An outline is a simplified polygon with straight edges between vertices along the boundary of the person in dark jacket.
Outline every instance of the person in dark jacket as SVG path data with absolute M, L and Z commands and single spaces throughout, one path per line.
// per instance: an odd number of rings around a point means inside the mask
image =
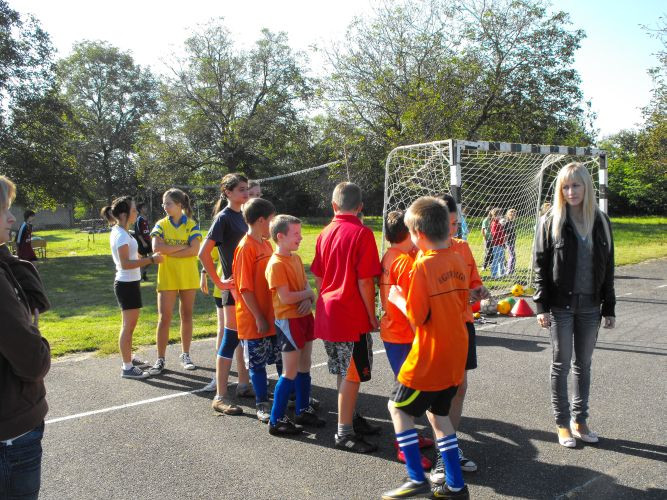
M 599 438 L 587 425 L 591 361 L 602 317 L 606 328 L 613 328 L 615 323 L 614 258 L 612 231 L 608 217 L 597 207 L 592 179 L 586 167 L 580 163 L 570 163 L 560 170 L 555 184 L 553 208 L 540 219 L 534 254 L 535 288 L 534 300 L 537 308 L 537 321 L 541 327 L 550 329 L 553 358 L 551 365 L 551 400 L 558 430 L 559 444 L 569 448 L 576 447 L 576 438 L 586 442 L 597 442 Z M 568 402 L 567 379 L 573 355 L 573 403 Z
M 32 222 L 36 213 L 30 209 L 24 212 L 24 221 L 21 225 L 16 238 L 17 254 L 20 259 L 27 260 L 32 262 L 38 260 L 36 255 L 32 246 L 32 236 L 33 226 Z
M 44 378 L 50 367 L 50 350 L 48 342 L 41 335 L 38 328 L 39 314 L 45 312 L 50 306 L 44 291 L 40 277 L 33 265 L 12 255 L 6 244 L 10 239 L 10 229 L 15 220 L 9 208 L 15 196 L 15 185 L 4 176 L 0 176 L 0 317 L 2 321 L 0 332 L 0 469 L 5 474 L 0 474 L 0 498 L 38 498 L 40 486 L 42 449 L 41 444 L 44 427 L 44 418 L 48 409 L 45 397 Z

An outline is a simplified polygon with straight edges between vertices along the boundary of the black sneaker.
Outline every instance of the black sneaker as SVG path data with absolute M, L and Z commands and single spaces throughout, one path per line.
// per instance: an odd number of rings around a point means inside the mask
M 285 416 L 277 421 L 275 426 L 269 422 L 269 433 L 274 436 L 283 436 L 300 434 L 302 432 L 301 428 L 297 426 L 293 423 Z
M 311 396 L 309 399 L 309 404 L 313 409 L 317 410 L 319 409 L 321 404 L 320 401 L 315 398 Z M 290 409 L 294 409 L 296 405 L 296 403 L 295 396 L 291 395 L 288 401 L 288 406 L 286 406 Z
M 294 420 L 296 424 L 300 425 L 320 428 L 326 426 L 326 421 L 322 419 L 317 416 L 313 407 L 310 406 L 300 414 L 295 416 Z
M 384 500 L 400 499 L 423 495 L 427 494 L 431 494 L 431 488 L 427 480 L 420 483 L 415 482 L 409 479 L 407 482 L 397 488 L 387 492 L 383 493 L 382 498 Z
M 355 434 L 364 435 L 377 435 L 381 434 L 382 428 L 378 425 L 371 424 L 368 420 L 359 414 L 356 414 L 353 419 L 353 429 Z
M 430 481 L 435 485 L 439 485 L 444 483 L 445 479 L 445 470 L 443 461 L 441 453 L 438 450 L 437 457 L 437 461 L 435 465 L 431 470 L 430 475 Z
M 372 452 L 377 450 L 377 445 L 367 441 L 361 436 L 355 434 L 339 438 L 337 434 L 335 436 L 335 447 L 339 449 L 356 453 L 361 453 L 363 454 Z
M 456 499 L 459 500 L 469 500 L 469 492 L 466 484 L 461 490 L 455 492 L 455 491 L 450 490 L 448 485 L 445 483 L 441 485 L 434 486 L 432 490 L 432 498 Z

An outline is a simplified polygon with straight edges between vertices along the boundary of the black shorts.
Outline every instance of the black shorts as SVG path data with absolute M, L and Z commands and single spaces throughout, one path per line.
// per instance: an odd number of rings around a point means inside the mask
M 466 364 L 465 369 L 468 370 L 477 369 L 476 339 L 476 335 L 474 325 L 474 323 L 470 323 L 466 322 L 466 326 L 468 331 L 468 352 Z
M 448 416 L 452 399 L 453 399 L 458 389 L 458 386 L 453 386 L 443 390 L 437 391 L 421 391 L 409 388 L 396 381 L 392 394 L 391 399 L 395 407 L 408 414 L 414 417 L 421 417 L 427 411 L 439 416 Z
M 221 298 L 216 298 L 216 307 L 221 308 L 224 306 L 235 306 L 235 301 L 231 290 L 221 290 Z
M 114 292 L 121 310 L 139 309 L 142 308 L 142 300 L 140 286 L 141 281 L 124 282 L 118 281 L 114 281 Z

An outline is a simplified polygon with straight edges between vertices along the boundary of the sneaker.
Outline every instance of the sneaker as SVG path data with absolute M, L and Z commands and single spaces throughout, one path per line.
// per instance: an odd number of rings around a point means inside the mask
M 217 397 L 213 399 L 211 407 L 217 412 L 228 415 L 239 415 L 243 413 L 243 409 L 237 405 L 234 404 L 226 395 L 221 398 Z
M 367 419 L 359 414 L 356 414 L 353 419 L 353 429 L 355 434 L 366 435 L 380 435 L 382 428 L 378 425 L 371 424 Z
M 339 449 L 356 453 L 369 453 L 377 450 L 377 445 L 376 445 L 365 440 L 362 436 L 353 434 L 345 437 L 339 437 L 336 433 L 335 438 L 335 447 Z
M 399 499 L 425 495 L 431 493 L 431 488 L 429 484 L 426 480 L 420 483 L 415 482 L 409 479 L 407 482 L 397 488 L 382 494 L 382 499 L 385 500 Z
M 301 427 L 294 424 L 288 417 L 284 416 L 284 417 L 278 420 L 277 421 L 275 426 L 269 422 L 269 433 L 274 436 L 283 436 L 300 434 L 302 431 Z
M 143 366 L 148 365 L 148 362 L 142 359 L 136 354 L 134 354 L 131 361 L 133 365 L 138 366 Z
M 236 396 L 240 398 L 255 398 L 255 393 L 251 384 L 237 384 L 236 389 Z
M 431 469 L 433 465 L 431 460 L 425 456 L 421 454 L 421 463 L 422 467 L 425 471 Z M 399 449 L 397 452 L 397 457 L 398 461 L 402 463 L 406 463 L 406 461 L 405 456 L 403 451 Z
M 183 352 L 180 356 L 180 360 L 182 365 L 185 370 L 194 370 L 196 367 L 194 363 L 192 361 L 190 357 L 189 353 Z
M 144 379 L 150 376 L 149 372 L 142 370 L 134 365 L 132 368 L 126 369 L 121 369 L 121 378 L 138 379 Z
M 464 456 L 462 451 L 460 447 L 458 449 L 458 453 L 460 465 L 463 472 L 476 472 L 478 467 L 477 467 L 476 463 L 468 459 Z
M 431 439 L 423 436 L 422 435 L 418 435 L 419 447 L 421 449 L 430 448 L 434 446 L 434 440 Z
M 445 470 L 442 456 L 438 451 L 437 456 L 436 466 L 432 468 L 430 474 L 430 481 L 435 485 L 443 484 L 445 480 Z
M 303 426 L 307 426 L 320 428 L 326 426 L 326 421 L 320 418 L 316 415 L 315 410 L 311 405 L 300 414 L 295 416 L 294 420 L 296 424 Z
M 309 399 L 309 406 L 313 408 L 315 410 L 319 410 L 321 404 L 320 401 L 315 398 L 311 396 Z M 296 404 L 295 398 L 291 398 L 293 397 L 291 395 L 288 401 L 288 408 L 290 409 L 294 409 Z
M 155 363 L 148 371 L 150 375 L 157 375 L 161 374 L 164 369 L 165 369 L 166 363 L 164 359 L 165 358 L 158 358 Z
M 269 423 L 270 419 L 270 413 L 271 409 L 267 401 L 263 403 L 258 403 L 256 407 L 256 414 L 259 421 L 263 423 Z
M 212 378 L 209 383 L 204 386 L 201 390 L 203 392 L 213 392 L 217 391 L 217 383 L 216 378 Z
M 469 500 L 469 492 L 466 484 L 460 491 L 453 492 L 446 483 L 432 487 L 432 498 L 456 499 L 459 500 Z

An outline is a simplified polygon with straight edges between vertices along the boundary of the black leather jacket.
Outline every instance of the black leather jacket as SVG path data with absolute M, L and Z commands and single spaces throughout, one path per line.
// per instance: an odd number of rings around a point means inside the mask
M 536 304 L 538 314 L 549 312 L 552 306 L 567 307 L 571 305 L 575 278 L 578 244 L 575 230 L 569 216 L 564 223 L 560 240 L 554 243 L 551 232 L 552 216 L 546 215 L 539 220 L 533 258 L 535 291 L 533 298 Z M 609 218 L 599 210 L 593 228 L 593 287 L 596 302 L 600 302 L 602 317 L 615 316 L 614 261 L 614 252 L 613 237 Z M 609 231 L 605 231 L 604 223 Z

